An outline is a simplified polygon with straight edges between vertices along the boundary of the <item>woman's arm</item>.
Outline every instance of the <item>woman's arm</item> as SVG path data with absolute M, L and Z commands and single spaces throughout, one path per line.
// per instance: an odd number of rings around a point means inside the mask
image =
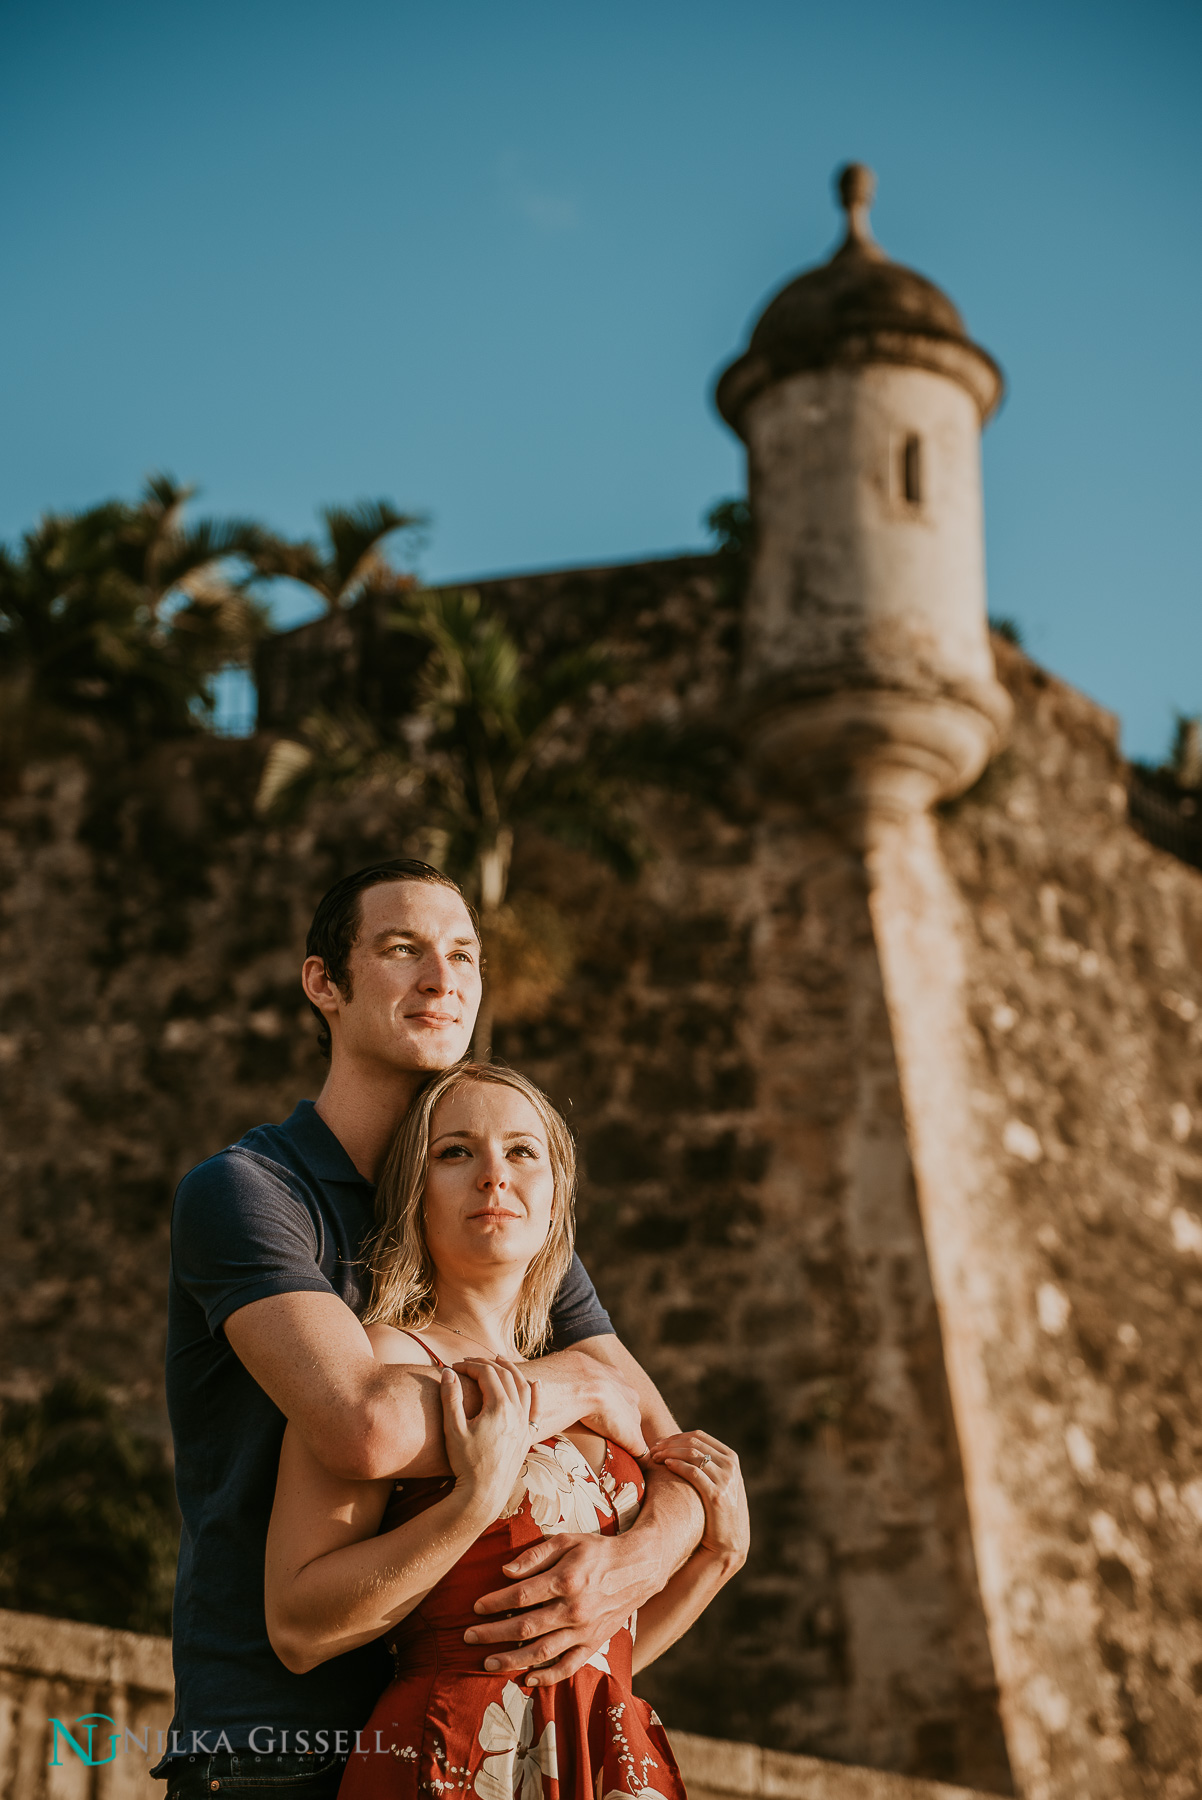
M 678 1434 L 660 1441 L 652 1449 L 651 1460 L 691 1483 L 705 1507 L 705 1528 L 699 1546 L 659 1592 L 639 1609 L 633 1667 L 636 1673 L 654 1661 L 694 1623 L 720 1589 L 745 1562 L 749 1545 L 748 1509 L 737 1454 L 708 1434 L 700 1431 Z
M 414 1609 L 505 1506 L 531 1441 L 530 1414 L 537 1387 L 508 1368 L 483 1367 L 477 1377 L 483 1397 L 482 1411 L 469 1422 L 464 1415 L 461 1384 L 452 1370 L 443 1371 L 440 1386 L 448 1459 L 456 1482 L 451 1492 L 413 1520 L 377 1536 L 392 1484 L 390 1479 L 356 1483 L 330 1474 L 291 1425 L 286 1430 L 267 1545 L 265 1588 L 267 1626 L 273 1648 L 290 1672 L 301 1673 L 378 1637 Z

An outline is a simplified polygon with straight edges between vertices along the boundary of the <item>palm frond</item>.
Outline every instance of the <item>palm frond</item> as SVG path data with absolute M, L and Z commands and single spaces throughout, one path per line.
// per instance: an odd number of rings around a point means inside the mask
M 189 501 L 197 492 L 195 486 L 179 484 L 172 475 L 162 471 L 154 471 L 146 478 L 142 498 L 135 510 L 148 520 L 154 521 L 159 530 L 171 530 Z
M 257 573 L 265 579 L 284 578 L 296 581 L 317 591 L 332 605 L 335 596 L 326 563 L 318 547 L 309 540 L 290 540 L 275 534 L 260 532 L 258 540 L 250 554 L 250 559 Z
M 308 773 L 314 763 L 314 750 L 309 746 L 292 740 L 280 739 L 271 745 L 264 764 L 254 802 L 255 812 L 264 816 L 275 807 L 283 795 Z
M 398 531 L 411 529 L 423 522 L 419 515 L 402 513 L 388 501 L 362 501 L 351 507 L 330 506 L 323 509 L 321 515 L 326 526 L 331 552 L 328 562 L 330 585 L 339 602 L 343 603 L 357 584 L 380 562 L 379 549 L 386 538 Z

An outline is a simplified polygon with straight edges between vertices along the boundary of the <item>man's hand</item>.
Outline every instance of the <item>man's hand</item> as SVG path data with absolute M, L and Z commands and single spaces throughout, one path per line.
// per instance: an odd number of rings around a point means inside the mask
M 599 1373 L 599 1388 L 589 1413 L 581 1417 L 580 1423 L 590 1430 L 619 1444 L 638 1460 L 648 1454 L 643 1429 L 641 1398 L 636 1389 L 612 1371 L 602 1369 Z
M 487 1658 L 488 1670 L 540 1670 L 529 1678 L 529 1686 L 548 1685 L 571 1677 L 600 1645 L 626 1625 L 634 1612 L 663 1585 L 666 1575 L 654 1559 L 649 1563 L 640 1549 L 632 1556 L 628 1537 L 563 1533 L 532 1547 L 505 1567 L 505 1573 L 519 1577 L 515 1585 L 476 1602 L 477 1613 L 508 1612 L 516 1608 L 535 1608 L 523 1616 L 482 1622 L 465 1633 L 466 1643 L 520 1646 Z
M 528 1686 L 548 1686 L 572 1676 L 598 1648 L 626 1624 L 633 1613 L 664 1586 L 697 1546 L 704 1524 L 704 1511 L 697 1494 L 682 1480 L 662 1468 L 650 1468 L 644 1506 L 634 1527 L 620 1536 L 560 1533 L 528 1549 L 504 1567 L 515 1583 L 476 1601 L 477 1614 L 494 1615 L 530 1607 L 520 1618 L 487 1618 L 464 1633 L 466 1643 L 515 1646 L 488 1657 L 485 1667 L 501 1671 L 538 1670 L 528 1678 Z

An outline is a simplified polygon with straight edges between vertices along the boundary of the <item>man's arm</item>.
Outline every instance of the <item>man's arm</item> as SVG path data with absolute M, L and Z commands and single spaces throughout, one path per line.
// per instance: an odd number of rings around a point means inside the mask
M 445 1458 L 438 1370 L 377 1363 L 367 1335 L 352 1310 L 334 1292 L 299 1291 L 267 1296 L 233 1312 L 223 1323 L 227 1341 L 248 1372 L 296 1429 L 329 1473 L 351 1480 L 372 1480 L 393 1473 L 432 1477 L 449 1473 Z
M 701 1541 L 706 1519 L 700 1497 L 690 1485 L 657 1463 L 645 1464 L 646 1491 L 638 1519 L 628 1532 L 614 1538 L 590 1534 L 557 1534 L 524 1552 L 503 1568 L 515 1583 L 476 1602 L 476 1613 L 488 1615 L 532 1607 L 521 1619 L 486 1619 L 465 1633 L 465 1642 L 499 1646 L 486 1662 L 487 1668 L 508 1671 L 535 1669 L 527 1685 L 551 1685 L 569 1677 L 682 1567 Z M 679 1429 L 657 1388 L 616 1336 L 605 1334 L 574 1346 L 633 1388 L 639 1396 L 645 1435 L 651 1443 Z M 592 1417 L 584 1421 L 610 1436 L 603 1423 Z
M 438 1370 L 392 1365 L 375 1360 L 365 1329 L 337 1294 L 308 1290 L 271 1295 L 232 1312 L 223 1323 L 227 1340 L 243 1365 L 299 1432 L 329 1473 L 350 1479 L 370 1480 L 389 1475 L 419 1477 L 449 1474 L 445 1453 Z M 640 1455 L 646 1448 L 640 1427 L 641 1395 L 612 1356 L 597 1357 L 591 1343 L 540 1360 L 540 1428 L 549 1435 L 590 1416 L 601 1430 Z M 463 1389 L 467 1414 L 473 1417 L 481 1401 L 474 1381 Z M 632 1358 L 625 1359 L 646 1384 Z M 470 1376 L 471 1362 L 459 1366 Z M 616 1338 L 596 1341 L 617 1346 Z

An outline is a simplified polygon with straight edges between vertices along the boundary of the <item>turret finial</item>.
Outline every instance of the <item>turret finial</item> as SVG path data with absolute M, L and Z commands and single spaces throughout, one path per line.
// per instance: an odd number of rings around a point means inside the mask
M 837 173 L 836 184 L 840 202 L 847 215 L 847 244 L 866 246 L 875 244 L 869 222 L 869 213 L 876 190 L 876 178 L 872 170 L 865 164 L 854 162 L 844 165 Z

